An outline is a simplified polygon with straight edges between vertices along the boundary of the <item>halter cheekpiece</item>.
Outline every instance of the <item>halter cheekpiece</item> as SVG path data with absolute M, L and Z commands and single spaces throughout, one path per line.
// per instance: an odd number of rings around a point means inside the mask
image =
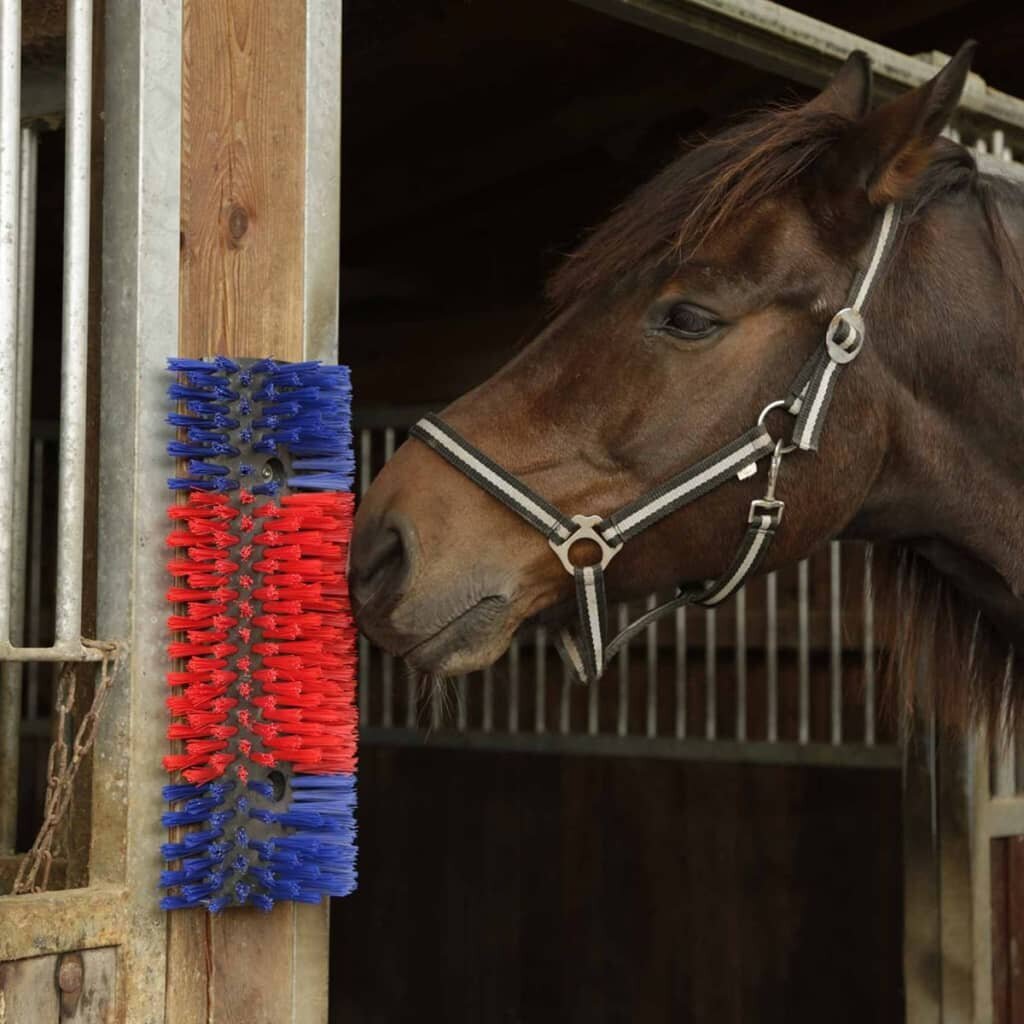
M 802 366 L 785 397 L 767 404 L 750 430 L 607 517 L 580 514 L 568 517 L 471 444 L 435 414 L 426 415 L 409 432 L 544 535 L 565 570 L 574 578 L 579 614 L 579 630 L 562 629 L 558 646 L 581 681 L 595 681 L 618 649 L 651 622 L 685 604 L 715 607 L 738 589 L 758 569 L 780 525 L 785 505 L 774 494 L 782 458 L 794 450 L 816 451 L 838 376 L 860 354 L 867 333 L 862 311 L 892 245 L 901 214 L 898 205 L 888 205 L 875 231 L 868 266 L 854 281 L 847 305 L 836 313 L 826 329 L 824 343 Z M 604 576 L 609 564 L 633 536 L 733 478 L 748 479 L 756 474 L 759 460 L 771 456 L 764 495 L 750 503 L 746 531 L 729 568 L 715 580 L 679 586 L 674 597 L 642 616 L 609 641 Z M 781 409 L 796 418 L 790 441 L 772 438 L 764 421 L 773 409 Z M 590 541 L 600 549 L 600 560 L 587 566 L 574 566 L 569 553 L 580 541 Z

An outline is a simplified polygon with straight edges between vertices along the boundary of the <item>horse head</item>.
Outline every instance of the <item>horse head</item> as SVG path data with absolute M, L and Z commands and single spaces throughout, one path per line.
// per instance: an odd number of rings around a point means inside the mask
M 554 311 L 547 327 L 502 370 L 441 412 L 441 420 L 547 503 L 565 513 L 608 515 L 749 430 L 762 410 L 783 397 L 822 346 L 831 322 L 869 266 L 883 211 L 897 207 L 903 218 L 868 305 L 857 359 L 837 382 L 817 451 L 795 450 L 782 459 L 776 487 L 787 513 L 761 570 L 801 559 L 832 537 L 854 537 L 901 543 L 948 579 L 1007 644 L 1024 638 L 1018 599 L 1024 580 L 1017 505 L 1024 469 L 1020 382 L 1013 325 L 1020 323 L 1019 293 L 1006 282 L 1021 277 L 1013 237 L 1020 224 L 1014 191 L 979 174 L 969 151 L 940 135 L 959 101 L 974 48 L 969 43 L 929 82 L 871 110 L 869 62 L 853 53 L 824 91 L 806 104 L 761 112 L 687 152 L 635 193 L 572 255 L 550 285 Z M 361 626 L 371 638 L 421 671 L 455 674 L 486 666 L 499 657 L 524 619 L 570 606 L 574 582 L 539 531 L 415 437 L 404 444 L 374 482 L 357 513 L 351 580 Z M 606 586 L 617 600 L 722 574 L 743 538 L 751 502 L 764 494 L 764 473 L 740 474 L 632 537 L 607 568 Z M 762 418 L 768 435 L 788 442 L 793 428 L 785 407 Z M 572 549 L 573 564 L 586 564 L 596 556 L 583 542 Z

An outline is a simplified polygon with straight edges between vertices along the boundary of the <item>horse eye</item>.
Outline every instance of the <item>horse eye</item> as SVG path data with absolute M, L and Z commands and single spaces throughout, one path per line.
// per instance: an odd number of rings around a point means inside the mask
M 696 339 L 706 337 L 719 325 L 718 321 L 708 313 L 698 307 L 685 303 L 677 303 L 668 312 L 663 325 L 670 333 L 676 334 L 682 337 Z

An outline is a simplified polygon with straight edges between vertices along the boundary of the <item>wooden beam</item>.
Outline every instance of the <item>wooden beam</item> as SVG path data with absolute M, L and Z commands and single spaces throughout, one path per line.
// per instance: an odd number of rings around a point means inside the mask
M 260 0 L 185 0 L 183 8 L 182 69 L 180 355 L 201 357 L 219 353 L 238 357 L 271 356 L 299 361 L 304 355 L 306 178 L 307 0 L 271 3 Z M 326 1020 L 327 908 L 282 904 L 268 914 L 242 910 L 211 918 L 205 911 L 178 911 L 169 916 L 166 1021 L 224 1024 L 243 1019 L 249 1024 L 295 1024 Z

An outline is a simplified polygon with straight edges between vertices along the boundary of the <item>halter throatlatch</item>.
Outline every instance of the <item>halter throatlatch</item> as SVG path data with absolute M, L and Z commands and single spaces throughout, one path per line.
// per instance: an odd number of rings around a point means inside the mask
M 836 313 L 825 332 L 824 343 L 801 368 L 785 397 L 766 405 L 753 428 L 609 516 L 564 514 L 475 447 L 436 415 L 426 415 L 409 432 L 544 535 L 565 570 L 574 578 L 579 617 L 579 631 L 561 630 L 558 646 L 581 682 L 597 680 L 613 655 L 627 641 L 658 618 L 686 604 L 714 607 L 736 591 L 759 568 L 781 523 L 785 505 L 774 493 L 783 457 L 796 450 L 816 451 L 839 374 L 862 350 L 866 332 L 862 310 L 891 247 L 901 214 L 898 205 L 887 206 L 874 235 L 868 267 L 854 280 L 848 305 Z M 764 496 L 751 502 L 744 535 L 729 568 L 717 579 L 679 586 L 675 595 L 608 639 L 604 572 L 627 541 L 660 520 L 734 478 L 745 480 L 757 474 L 759 461 L 771 456 Z M 776 407 L 796 417 L 791 440 L 773 439 L 763 421 Z M 582 540 L 597 544 L 600 560 L 584 567 L 572 564 L 571 549 Z

